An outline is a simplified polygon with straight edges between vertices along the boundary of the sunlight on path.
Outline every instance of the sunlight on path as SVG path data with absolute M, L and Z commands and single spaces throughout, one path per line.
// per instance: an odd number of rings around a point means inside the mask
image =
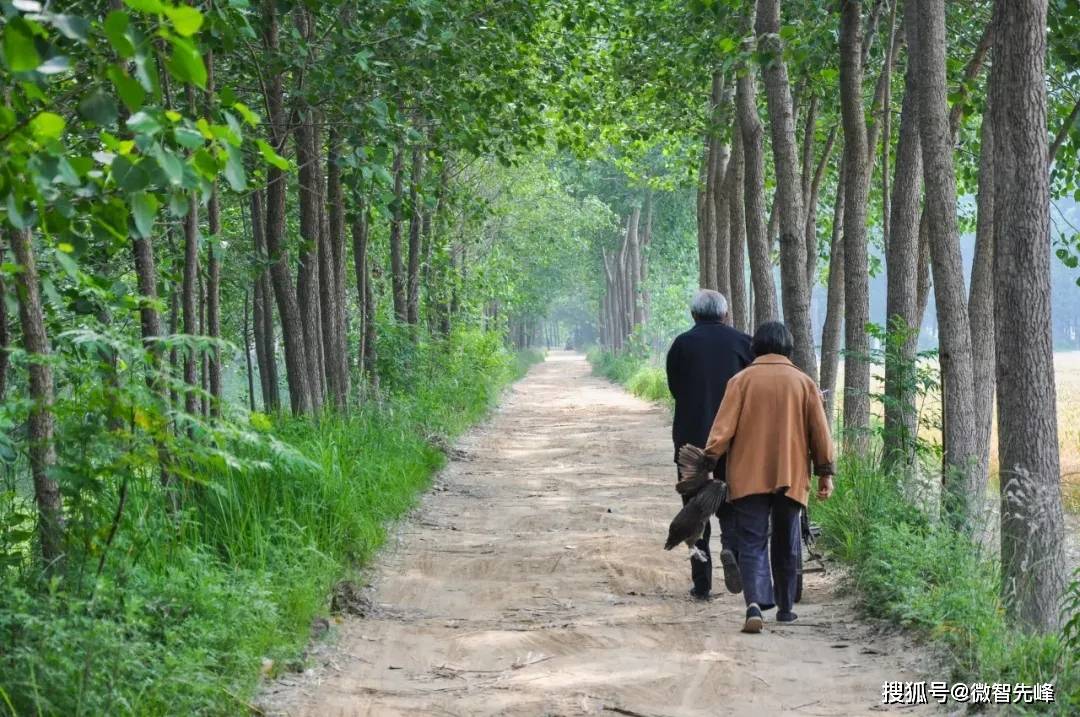
M 741 635 L 742 597 L 725 595 L 706 605 L 688 600 L 689 572 L 683 552 L 661 550 L 668 523 L 677 505 L 667 411 L 635 398 L 591 374 L 583 356 L 556 351 L 511 390 L 493 419 L 459 443 L 460 450 L 373 570 L 368 615 L 346 620 L 336 643 L 315 649 L 315 669 L 270 685 L 262 702 L 270 713 L 324 717 L 338 715 L 613 714 L 667 715 L 766 714 L 850 715 L 877 711 L 883 681 L 924 679 L 925 661 L 895 634 L 880 634 L 853 619 L 850 606 L 822 576 L 810 576 L 798 624 L 781 627 L 769 622 L 763 636 Z

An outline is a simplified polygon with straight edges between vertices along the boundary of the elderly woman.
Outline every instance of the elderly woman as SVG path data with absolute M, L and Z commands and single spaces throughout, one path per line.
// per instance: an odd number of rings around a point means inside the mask
M 811 458 L 814 472 L 819 478 L 817 498 L 825 500 L 833 493 L 834 451 L 821 397 L 815 383 L 789 360 L 793 347 L 793 336 L 781 322 L 766 322 L 757 329 L 751 344 L 754 361 L 731 379 L 709 435 L 705 453 L 715 459 L 727 453 L 727 480 L 736 526 L 738 559 L 747 607 L 743 632 L 760 633 L 763 623 L 761 607 L 775 599 L 778 622 L 793 622 L 798 616 L 792 611 L 800 556 L 800 514 L 806 505 L 810 487 Z M 772 523 L 770 577 L 768 540 L 770 519 Z

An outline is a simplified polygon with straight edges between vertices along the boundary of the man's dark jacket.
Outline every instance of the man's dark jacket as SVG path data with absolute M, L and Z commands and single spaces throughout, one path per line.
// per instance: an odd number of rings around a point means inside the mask
M 676 337 L 669 350 L 666 363 L 668 387 L 676 402 L 673 423 L 673 438 L 676 455 L 679 447 L 687 443 L 704 447 L 713 422 L 724 395 L 729 379 L 752 362 L 749 336 L 721 322 L 698 321 L 692 329 Z M 716 470 L 717 477 L 723 477 L 723 460 Z

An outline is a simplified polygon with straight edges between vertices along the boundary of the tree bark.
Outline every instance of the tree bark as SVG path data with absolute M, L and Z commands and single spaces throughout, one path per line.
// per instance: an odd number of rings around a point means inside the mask
M 286 216 L 286 183 L 283 171 L 272 165 L 267 168 L 265 239 L 270 261 L 270 274 L 282 327 L 291 409 L 294 414 L 310 413 L 314 406 L 304 343 L 302 319 L 289 269 L 288 254 L 284 241 Z M 287 123 L 284 107 L 284 92 L 281 72 L 270 72 L 266 79 L 266 100 L 274 148 L 279 153 L 283 152 L 287 137 Z M 263 3 L 264 43 L 270 54 L 275 55 L 279 52 L 279 28 L 274 3 Z
M 327 274 L 329 290 L 324 292 L 323 320 L 324 332 L 329 329 L 330 339 L 326 344 L 326 356 L 328 388 L 335 410 L 343 411 L 347 409 L 350 390 L 347 337 L 347 325 L 345 313 L 345 211 L 339 157 L 341 141 L 336 131 L 331 129 L 327 151 L 326 176 L 326 194 L 328 214 L 328 230 L 324 246 L 328 267 Z
M 407 292 L 407 279 L 402 254 L 401 235 L 403 216 L 404 185 L 403 170 L 403 148 L 399 145 L 395 151 L 392 168 L 394 197 L 391 209 L 390 238 L 390 264 L 394 312 L 397 322 L 408 322 Z
M 220 417 L 222 396 L 221 352 L 217 342 L 221 337 L 220 320 L 220 276 L 221 266 L 218 246 L 221 236 L 221 225 L 219 196 L 217 182 L 213 182 L 208 205 L 207 220 L 209 233 L 213 239 L 207 250 L 206 309 L 207 334 L 213 341 L 207 360 L 209 391 L 211 397 L 210 412 L 214 418 Z M 207 82 L 207 98 L 211 104 L 215 97 L 215 66 L 213 53 L 208 51 L 206 61 L 208 77 Z
M 631 311 L 632 315 L 632 326 L 635 328 L 643 324 L 643 315 L 641 297 L 642 276 L 641 271 L 641 251 L 639 230 L 641 207 L 635 206 L 632 211 L 629 224 L 628 239 L 629 243 L 628 268 L 628 277 L 631 288 L 630 292 L 632 301 Z
M 866 222 L 869 179 L 867 137 L 862 98 L 863 64 L 861 59 L 863 43 L 861 16 L 862 3 L 858 0 L 841 0 L 840 63 L 841 105 L 845 146 L 845 194 L 843 227 L 845 295 L 845 354 L 843 411 L 845 445 L 848 451 L 857 455 L 864 455 L 869 449 L 870 387 L 869 341 L 866 327 L 869 322 L 869 276 Z
M 1066 581 L 1051 313 L 1049 193 L 1045 70 L 1047 1 L 1005 2 L 1000 0 L 994 4 L 995 41 L 991 71 L 991 102 L 994 154 L 994 289 L 999 451 L 1001 486 L 1001 546 L 1003 590 L 1007 608 L 1012 618 L 1028 630 L 1052 632 L 1060 626 L 1059 603 Z
M 981 131 L 976 235 L 969 290 L 969 312 L 972 344 L 976 430 L 977 474 L 980 478 L 972 483 L 977 492 L 971 497 L 977 506 L 984 505 L 986 485 L 989 475 L 990 441 L 992 428 L 995 389 L 994 322 L 994 241 L 993 232 L 994 218 L 993 126 L 991 111 L 983 115 Z
M 49 572 L 60 569 L 64 556 L 65 529 L 61 494 L 57 482 L 51 475 L 56 463 L 53 414 L 54 390 L 52 369 L 48 361 L 50 349 L 42 305 L 36 261 L 29 230 L 8 229 L 14 259 L 21 269 L 15 276 L 15 286 L 18 303 L 23 346 L 28 355 L 29 395 L 33 403 L 29 416 L 28 433 L 29 456 L 35 499 L 38 510 L 38 528 L 41 556 Z
M 746 231 L 744 199 L 745 166 L 743 144 L 735 128 L 728 174 L 726 191 L 728 196 L 727 206 L 729 211 L 729 244 L 730 256 L 729 263 L 730 291 L 729 302 L 732 322 L 736 329 L 746 332 L 751 332 L 745 275 Z
M 897 465 L 909 465 L 915 460 L 914 449 L 918 429 L 915 402 L 915 365 L 921 315 L 917 314 L 920 197 L 922 165 L 918 112 L 918 72 L 914 58 L 909 56 L 905 77 L 905 85 L 896 155 L 895 179 L 890 210 L 891 229 L 886 250 L 887 285 L 886 308 L 887 330 L 889 334 L 885 365 L 884 446 L 884 463 L 887 468 Z M 914 23 L 915 4 L 909 2 L 906 23 Z
M 748 68 L 739 74 L 736 93 L 736 101 L 740 131 L 743 143 L 744 171 L 744 212 L 754 301 L 753 306 L 754 326 L 779 318 L 779 313 L 768 238 L 766 233 L 764 205 L 764 177 L 763 128 L 757 111 L 755 74 Z M 754 20 L 753 9 L 747 9 L 742 19 L 742 36 L 747 39 L 744 43 L 744 51 L 750 51 L 754 48 L 750 38 Z
M 826 316 L 822 330 L 821 351 L 821 376 L 820 385 L 826 397 L 826 413 L 831 423 L 834 418 L 837 379 L 845 310 L 845 290 L 846 284 L 844 274 L 845 267 L 843 223 L 845 214 L 844 207 L 845 201 L 844 190 L 846 183 L 844 175 L 847 162 L 846 158 L 842 158 L 833 210 L 833 222 L 830 245 L 830 256 L 826 306 Z
M 189 198 L 189 209 L 183 220 L 184 234 L 184 258 L 181 301 L 184 333 L 191 337 L 198 334 L 199 315 L 198 308 L 198 251 L 199 235 L 198 198 L 196 193 L 192 193 Z M 185 384 L 184 400 L 185 412 L 191 416 L 198 411 L 198 397 L 194 387 L 197 385 L 196 352 L 189 347 L 184 349 L 183 366 L 183 376 Z
M 268 270 L 264 268 L 268 261 L 264 228 L 263 192 L 260 188 L 252 192 L 250 202 L 251 228 L 256 260 L 258 265 L 255 281 L 254 311 L 256 359 L 258 364 L 263 405 L 265 411 L 277 411 L 280 407 L 280 399 L 278 391 L 278 379 L 275 352 L 276 342 L 273 315 L 273 299 Z
M 971 338 L 966 292 L 957 226 L 957 199 L 947 101 L 945 13 L 944 0 L 917 0 L 918 13 L 909 27 L 916 37 L 909 37 L 909 51 L 919 73 L 918 92 L 918 110 L 931 257 L 939 331 L 939 355 L 943 388 L 943 427 L 945 508 L 963 526 L 975 505 L 969 500 L 980 491 L 978 486 L 973 373 Z
M 409 189 L 409 202 L 410 212 L 407 269 L 407 301 L 406 320 L 411 325 L 416 326 L 419 321 L 419 278 L 422 226 L 424 214 L 420 189 L 424 170 L 424 147 L 418 143 L 413 147 Z
M 296 154 L 298 169 L 299 226 L 302 243 L 298 258 L 297 283 L 297 302 L 301 310 L 303 336 L 308 372 L 308 380 L 312 393 L 313 410 L 319 410 L 326 395 L 322 357 L 322 335 L 319 269 L 320 228 L 317 158 L 318 154 L 315 145 L 312 111 L 305 107 L 301 112 L 295 131 Z
M 366 360 L 367 323 L 373 319 L 367 312 L 367 303 L 366 299 L 369 277 L 367 272 L 370 217 L 366 201 L 362 196 L 357 196 L 356 201 L 356 213 L 351 226 L 353 254 L 357 293 L 357 304 L 359 311 L 360 324 L 358 334 L 359 345 L 358 350 L 358 364 L 361 376 L 364 375 Z
M 817 360 L 811 326 L 809 289 L 806 274 L 805 226 L 793 105 L 786 63 L 783 59 L 783 44 L 780 38 L 780 0 L 757 0 L 756 30 L 765 51 L 773 59 L 762 68 L 769 114 L 776 180 L 779 217 L 783 307 L 784 319 L 794 338 L 793 362 L 816 382 L 818 377 Z

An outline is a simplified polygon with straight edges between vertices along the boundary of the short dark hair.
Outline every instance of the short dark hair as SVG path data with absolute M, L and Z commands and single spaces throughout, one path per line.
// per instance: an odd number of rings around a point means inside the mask
M 767 354 L 778 354 L 789 358 L 793 352 L 793 336 L 784 323 L 777 321 L 770 321 L 762 324 L 757 328 L 751 342 L 751 350 L 756 358 Z

